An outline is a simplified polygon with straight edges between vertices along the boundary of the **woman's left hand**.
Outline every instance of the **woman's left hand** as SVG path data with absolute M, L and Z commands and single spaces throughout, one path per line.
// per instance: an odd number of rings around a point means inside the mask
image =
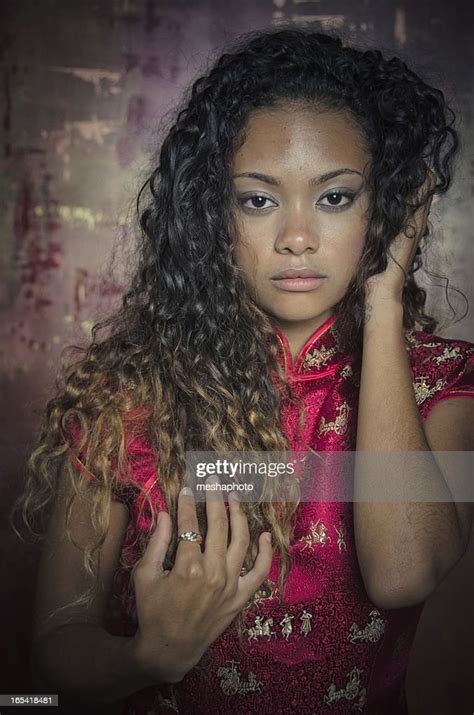
M 409 224 L 414 230 L 414 234 L 410 237 L 403 231 L 398 235 L 390 246 L 390 252 L 386 269 L 381 273 L 372 276 L 365 282 L 365 303 L 373 308 L 378 303 L 384 304 L 395 302 L 401 304 L 403 289 L 406 280 L 406 276 L 401 267 L 408 273 L 414 259 L 421 237 L 424 235 L 433 196 L 429 195 L 423 202 L 414 215 Z M 436 182 L 436 177 L 430 170 L 428 176 L 419 193 L 421 197 L 426 197 Z

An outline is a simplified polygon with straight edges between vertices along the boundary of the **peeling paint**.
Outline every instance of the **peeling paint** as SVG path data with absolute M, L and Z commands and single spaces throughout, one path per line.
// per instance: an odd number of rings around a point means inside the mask
M 101 95 L 102 89 L 102 83 L 105 82 L 109 83 L 108 92 L 110 92 L 112 88 L 117 89 L 115 86 L 122 80 L 122 74 L 119 72 L 106 69 L 90 68 L 82 68 L 62 67 L 50 66 L 49 71 L 68 74 L 87 83 L 92 84 L 96 93 Z
M 71 206 L 59 204 L 56 208 L 57 215 L 61 220 L 64 225 L 75 226 L 82 224 L 86 226 L 88 230 L 92 231 L 99 226 L 126 226 L 131 224 L 133 219 L 123 213 L 116 216 L 107 216 L 102 210 L 94 210 L 86 206 Z M 34 217 L 41 218 L 47 215 L 45 209 L 41 206 L 34 207 Z
M 406 18 L 405 10 L 402 8 L 397 8 L 396 10 L 394 24 L 394 36 L 397 41 L 401 46 L 405 45 L 407 41 Z
M 118 132 L 122 123 L 120 119 L 114 120 L 101 120 L 94 116 L 91 120 L 84 120 L 69 122 L 65 122 L 64 126 L 66 133 L 72 133 L 76 132 L 81 138 L 87 141 L 94 142 L 99 145 L 104 145 L 104 137 Z
M 85 335 L 88 339 L 92 339 L 92 329 L 94 324 L 93 321 L 89 320 L 83 320 L 80 325 Z
M 290 17 L 293 22 L 302 24 L 309 23 L 319 23 L 323 29 L 328 30 L 335 29 L 343 27 L 345 20 L 345 16 L 340 14 L 336 15 L 308 14 L 294 14 Z

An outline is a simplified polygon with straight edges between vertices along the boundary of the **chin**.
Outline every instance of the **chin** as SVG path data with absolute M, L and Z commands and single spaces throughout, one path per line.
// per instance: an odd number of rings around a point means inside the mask
M 272 308 L 265 309 L 268 314 L 278 320 L 288 323 L 303 323 L 313 321 L 323 314 L 331 310 L 332 309 L 323 307 L 319 311 L 318 309 L 306 310 L 276 310 L 274 307 Z

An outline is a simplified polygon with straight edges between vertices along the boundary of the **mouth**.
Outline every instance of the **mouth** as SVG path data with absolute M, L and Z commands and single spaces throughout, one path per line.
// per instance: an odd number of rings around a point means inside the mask
M 286 291 L 301 292 L 314 290 L 320 287 L 324 282 L 326 278 L 325 276 L 320 276 L 318 277 L 315 276 L 311 277 L 302 277 L 271 279 L 271 281 L 277 289 Z
M 285 269 L 272 276 L 272 280 L 288 279 L 299 278 L 323 278 L 327 276 L 306 266 L 301 267 L 293 267 Z

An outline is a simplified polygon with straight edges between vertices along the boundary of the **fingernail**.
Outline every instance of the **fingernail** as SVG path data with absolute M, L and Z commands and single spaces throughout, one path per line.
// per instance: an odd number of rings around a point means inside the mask
M 272 537 L 271 533 L 267 532 L 264 532 L 265 539 L 270 543 L 272 543 Z
M 191 488 L 187 486 L 186 486 L 182 488 L 181 493 L 182 495 L 189 496 L 193 497 L 193 492 Z

